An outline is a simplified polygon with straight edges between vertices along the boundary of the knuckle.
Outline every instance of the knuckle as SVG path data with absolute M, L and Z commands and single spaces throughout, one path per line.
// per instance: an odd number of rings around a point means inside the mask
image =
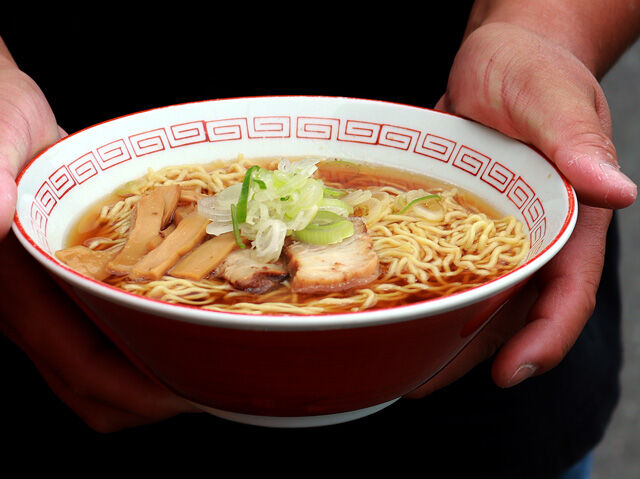
M 583 306 L 583 317 L 586 318 L 590 317 L 595 309 L 596 303 L 596 297 L 595 292 L 598 286 L 598 282 L 590 278 L 585 278 L 584 283 L 584 287 L 582 291 L 582 299 L 581 303 Z
M 593 121 L 576 119 L 572 124 L 574 132 L 569 140 L 571 144 L 591 150 L 599 150 L 603 156 L 613 162 L 617 155 L 615 146 L 609 136 L 599 129 L 594 127 Z
M 28 156 L 50 143 L 56 140 L 59 136 L 54 116 L 43 93 L 32 78 L 18 69 L 5 69 L 0 71 L 0 137 L 3 141 L 3 160 L 7 162 L 7 166 L 17 171 L 21 164 Z
M 508 334 L 502 329 L 498 330 L 492 330 L 488 329 L 482 337 L 482 355 L 483 359 L 489 358 L 495 355 L 495 354 L 505 342 L 508 338 Z

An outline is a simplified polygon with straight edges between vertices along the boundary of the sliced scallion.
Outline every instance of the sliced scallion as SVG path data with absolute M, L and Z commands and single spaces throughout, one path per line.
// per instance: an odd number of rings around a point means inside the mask
M 239 230 L 239 224 L 237 216 L 237 206 L 232 204 L 230 208 L 231 210 L 231 216 L 232 220 L 233 232 L 236 244 L 241 248 L 245 248 L 244 242 L 242 240 Z
M 342 211 L 349 215 L 353 213 L 353 207 L 349 204 L 342 200 L 337 198 L 329 198 L 325 197 L 320 200 L 319 207 L 322 209 L 328 209 L 335 212 L 338 211 L 338 212 Z
M 310 222 L 310 225 L 317 226 L 323 226 L 335 223 L 343 219 L 338 214 L 328 211 L 318 211 L 317 213 Z
M 418 198 L 417 198 L 410 202 L 397 213 L 399 214 L 403 214 L 416 204 L 432 199 L 440 199 L 440 196 L 436 194 L 430 194 L 432 195 L 428 195 Z
M 344 219 L 338 215 L 334 213 L 326 211 L 319 211 L 312 221 L 304 229 L 291 233 L 294 238 L 305 243 L 323 245 L 338 243 L 354 234 L 354 227 L 352 222 Z
M 237 220 L 239 224 L 246 222 L 247 209 L 247 205 L 249 193 L 249 189 L 254 171 L 260 168 L 257 164 L 249 168 L 246 172 L 243 181 L 242 186 L 236 207 Z
M 325 186 L 323 191 L 324 197 L 340 197 L 345 195 L 348 193 L 344 190 L 342 190 Z

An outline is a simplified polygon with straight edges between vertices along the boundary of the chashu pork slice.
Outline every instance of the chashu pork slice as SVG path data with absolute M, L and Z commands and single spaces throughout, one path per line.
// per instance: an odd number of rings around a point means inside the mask
M 247 249 L 234 249 L 215 270 L 214 275 L 226 279 L 234 288 L 256 294 L 260 294 L 266 292 L 288 277 L 288 272 L 283 262 L 269 263 L 260 262 L 253 257 L 251 250 Z
M 355 234 L 339 243 L 328 245 L 316 245 L 293 241 L 285 245 L 284 251 L 288 259 L 288 268 L 292 276 L 291 287 L 293 291 L 299 293 L 324 294 L 352 289 L 364 286 L 375 280 L 379 274 L 379 259 L 373 247 L 373 243 L 367 232 L 364 222 L 359 218 L 352 218 Z

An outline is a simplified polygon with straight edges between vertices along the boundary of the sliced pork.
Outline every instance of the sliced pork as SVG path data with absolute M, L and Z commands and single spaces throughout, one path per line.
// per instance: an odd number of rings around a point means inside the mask
M 288 259 L 288 267 L 292 276 L 291 287 L 294 292 L 300 293 L 323 294 L 347 290 L 364 286 L 376 279 L 379 274 L 379 262 L 378 257 L 373 248 L 373 243 L 366 230 L 366 226 L 360 218 L 352 218 L 355 230 L 353 235 L 339 243 L 328 245 L 316 245 L 293 241 L 285 245 L 284 251 Z
M 251 249 L 235 249 L 229 254 L 216 270 L 214 275 L 218 277 L 222 277 L 231 283 L 234 288 L 246 291 L 255 294 L 263 293 L 269 290 L 288 277 L 288 272 L 285 266 L 282 262 L 270 263 L 261 262 L 256 260 L 251 253 Z

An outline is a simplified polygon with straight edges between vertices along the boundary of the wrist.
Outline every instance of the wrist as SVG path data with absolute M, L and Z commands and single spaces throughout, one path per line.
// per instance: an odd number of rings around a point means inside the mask
M 491 23 L 507 23 L 518 27 L 552 42 L 570 52 L 576 57 L 598 78 L 602 76 L 640 33 L 640 1 L 618 0 L 583 2 L 568 0 L 476 0 L 470 15 L 465 36 L 481 26 Z

